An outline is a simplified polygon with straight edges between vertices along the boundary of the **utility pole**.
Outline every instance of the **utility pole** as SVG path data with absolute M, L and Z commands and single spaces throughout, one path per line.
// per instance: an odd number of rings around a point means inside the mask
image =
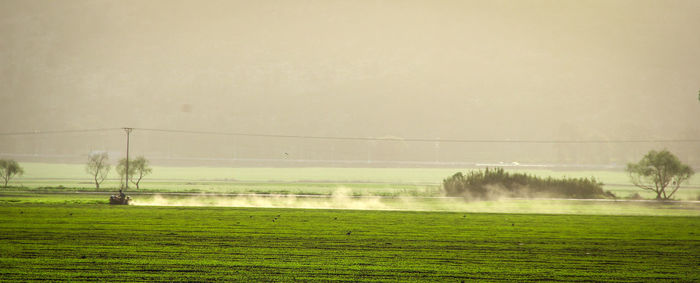
M 440 138 L 437 138 L 437 139 L 434 144 L 434 160 L 435 164 L 439 164 L 440 154 Z
M 122 129 L 124 129 L 127 135 L 127 139 L 126 156 L 126 163 L 125 168 L 126 166 L 125 174 L 126 178 L 125 179 L 125 191 L 128 190 L 129 176 L 129 144 L 130 132 L 134 129 L 132 128 L 126 128 L 126 127 Z

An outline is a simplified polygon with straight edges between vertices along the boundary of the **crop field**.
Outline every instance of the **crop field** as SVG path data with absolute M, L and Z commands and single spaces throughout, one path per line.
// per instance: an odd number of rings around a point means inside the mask
M 97 191 L 78 165 L 28 164 L 25 176 L 14 181 L 14 187 L 0 190 L 0 277 L 4 281 L 292 281 L 430 281 L 449 282 L 472 281 L 600 281 L 623 282 L 656 281 L 700 281 L 700 203 L 696 177 L 678 201 L 665 202 L 649 201 L 549 199 L 504 199 L 476 201 L 442 197 L 439 181 L 460 169 L 284 168 L 178 168 L 158 167 L 144 180 L 140 189 L 130 188 L 133 206 L 109 206 L 107 197 L 115 192 L 118 182 L 110 179 Z M 623 172 L 560 172 L 540 170 L 529 172 L 541 176 L 596 177 L 613 185 L 605 186 L 619 194 L 645 193 L 628 185 Z
M 482 281 L 514 280 L 519 281 L 700 281 L 700 218 L 667 216 L 618 216 L 433 212 L 301 209 L 210 207 L 111 206 L 91 202 L 89 197 L 72 202 L 46 201 L 12 201 L 6 196 L 0 203 L 0 277 L 4 280 L 65 280 L 174 281 L 251 280 L 392 281 L 396 280 L 445 281 L 477 280 Z

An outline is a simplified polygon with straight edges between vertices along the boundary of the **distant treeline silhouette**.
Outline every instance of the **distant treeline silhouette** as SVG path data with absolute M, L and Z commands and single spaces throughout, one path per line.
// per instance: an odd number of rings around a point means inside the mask
M 556 179 L 551 177 L 543 178 L 523 173 L 510 173 L 501 168 L 488 169 L 483 170 L 472 170 L 463 174 L 459 172 L 443 180 L 443 188 L 448 196 L 460 196 L 469 199 L 493 199 L 503 197 L 543 197 L 566 198 L 576 198 L 580 199 L 614 197 L 612 193 L 603 191 L 601 182 L 597 181 L 594 177 L 588 178 L 570 178 Z

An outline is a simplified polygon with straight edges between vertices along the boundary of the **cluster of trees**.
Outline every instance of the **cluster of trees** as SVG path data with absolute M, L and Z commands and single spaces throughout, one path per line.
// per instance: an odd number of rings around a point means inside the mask
M 486 167 L 486 170 L 470 171 L 465 174 L 459 172 L 450 177 L 443 180 L 443 188 L 448 196 L 459 196 L 471 199 L 491 199 L 499 197 L 553 197 L 576 198 L 599 198 L 614 196 L 610 193 L 602 191 L 602 183 L 593 178 L 571 178 L 557 179 L 549 177 L 542 178 L 524 173 L 510 173 L 501 168 L 490 169 Z
M 86 166 L 86 172 L 91 175 L 98 190 L 100 186 L 107 177 L 112 167 L 108 162 L 109 158 L 107 152 L 97 152 L 89 154 Z M 129 161 L 129 182 L 135 185 L 139 190 L 141 180 L 153 171 L 149 164 L 148 160 L 141 156 Z M 24 171 L 17 161 L 9 159 L 0 159 L 0 177 L 6 189 L 10 180 L 15 177 L 23 175 Z M 120 178 L 122 188 L 125 184 L 126 166 L 126 159 L 121 159 L 116 166 L 116 170 Z
M 86 172 L 91 175 L 94 181 L 96 188 L 99 189 L 100 185 L 107 177 L 111 169 L 111 166 L 108 162 L 109 158 L 107 152 L 95 152 L 88 155 L 88 161 L 86 165 Z M 138 190 L 141 180 L 152 172 L 152 169 L 149 165 L 148 160 L 141 156 L 134 159 L 130 159 L 128 163 L 128 170 L 129 182 L 135 185 Z M 125 158 L 118 161 L 116 168 L 116 171 L 120 177 L 121 185 L 123 188 L 127 182 L 126 177 L 127 170 L 127 162 Z
M 464 174 L 459 172 L 450 177 L 443 180 L 443 189 L 448 196 L 459 196 L 475 199 L 491 199 L 495 197 L 528 197 L 539 196 L 577 198 L 592 198 L 615 197 L 612 193 L 603 191 L 602 183 L 593 178 L 573 178 L 555 179 L 550 177 L 542 178 L 522 173 L 509 173 L 500 168 L 490 169 L 488 168 L 484 171 L 471 171 Z M 680 161 L 677 157 L 667 150 L 650 150 L 638 163 L 628 163 L 626 170 L 633 184 L 643 189 L 656 193 L 656 200 L 671 200 L 682 184 L 688 181 L 694 174 L 693 169 Z

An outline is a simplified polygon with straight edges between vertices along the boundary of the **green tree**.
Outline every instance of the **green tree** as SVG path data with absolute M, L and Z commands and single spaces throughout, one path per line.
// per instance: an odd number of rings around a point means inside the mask
M 88 155 L 88 161 L 86 165 L 86 172 L 92 176 L 94 180 L 97 189 L 99 189 L 100 185 L 106 178 L 112 166 L 108 164 L 108 152 L 94 152 Z
M 645 190 L 656 192 L 656 200 L 667 200 L 672 198 L 675 193 L 679 190 L 681 184 L 689 179 L 694 173 L 691 167 L 683 163 L 674 155 L 667 150 L 657 151 L 651 150 L 637 163 L 629 163 L 626 169 L 633 184 Z
M 115 169 L 120 177 L 120 187 L 124 188 L 126 183 L 125 184 L 126 166 L 126 160 L 127 159 L 124 158 L 120 159 Z M 133 164 L 133 160 L 129 160 L 129 178 L 132 178 L 135 172 L 135 170 L 132 164 Z
M 133 167 L 135 172 L 135 174 L 131 175 L 131 182 L 137 186 L 137 189 L 139 189 L 139 184 L 143 177 L 150 174 L 152 172 L 152 168 L 148 165 L 148 160 L 143 157 L 137 157 L 130 166 L 130 170 L 132 166 Z
M 129 181 L 133 184 L 135 184 L 137 189 L 141 188 L 140 187 L 140 182 L 144 177 L 148 175 L 152 172 L 152 168 L 150 168 L 148 160 L 143 157 L 136 157 L 138 158 L 129 161 Z M 126 159 L 121 159 L 117 167 L 117 171 L 121 178 L 122 186 L 124 185 L 125 176 L 126 168 Z
M 22 167 L 14 160 L 10 160 L 2 159 L 0 162 L 0 177 L 4 182 L 4 187 L 7 188 L 9 180 L 16 176 L 21 176 L 24 172 Z

